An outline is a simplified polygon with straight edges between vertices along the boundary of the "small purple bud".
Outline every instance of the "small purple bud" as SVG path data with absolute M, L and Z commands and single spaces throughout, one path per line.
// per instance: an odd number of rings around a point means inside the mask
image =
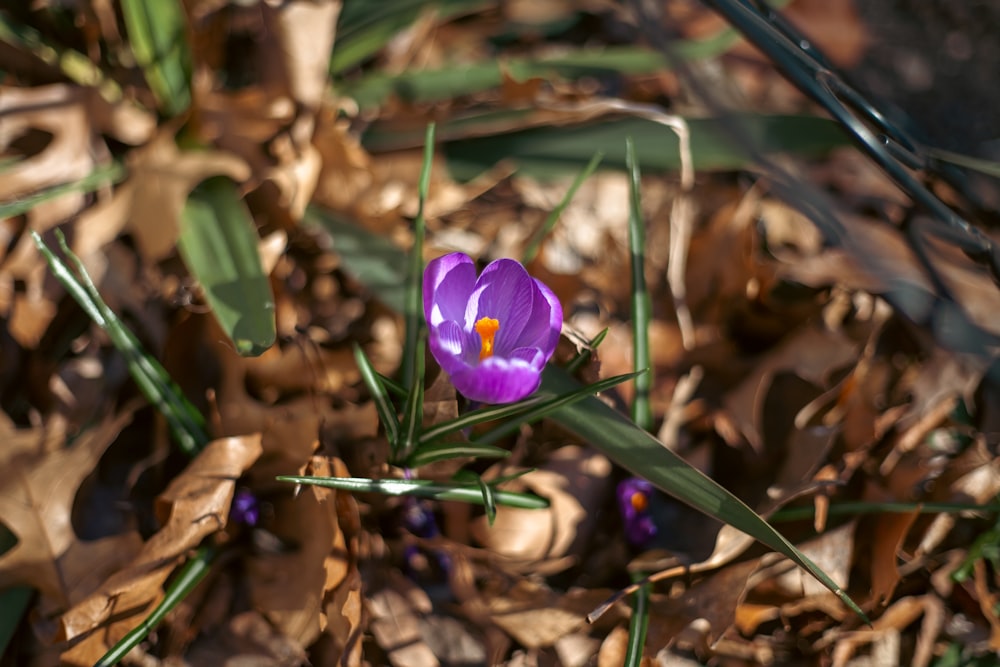
M 635 477 L 631 477 L 624 480 L 617 486 L 616 493 L 619 509 L 623 519 L 625 534 L 628 541 L 634 546 L 642 548 L 648 545 L 657 535 L 658 529 L 654 522 L 650 509 L 650 504 L 657 492 L 654 486 L 647 480 Z
M 449 375 L 456 390 L 470 400 L 492 404 L 508 403 L 523 399 L 539 387 L 543 368 L 554 352 L 559 339 L 562 323 L 562 307 L 552 291 L 538 280 L 531 277 L 520 263 L 511 259 L 499 259 L 489 264 L 477 278 L 473 260 L 463 253 L 452 253 L 428 262 L 423 279 L 423 307 L 429 330 L 429 348 L 438 363 Z
M 231 506 L 230 515 L 231 519 L 236 522 L 251 527 L 256 526 L 260 518 L 260 504 L 257 498 L 249 489 L 243 488 L 239 488 L 236 492 Z

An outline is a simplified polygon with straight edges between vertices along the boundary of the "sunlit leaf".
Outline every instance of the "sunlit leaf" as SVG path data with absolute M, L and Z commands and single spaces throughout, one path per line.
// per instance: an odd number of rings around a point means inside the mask
M 206 180 L 191 193 L 183 211 L 178 247 L 188 269 L 200 284 L 217 320 L 240 354 L 246 356 L 258 356 L 274 343 L 276 335 L 273 297 L 268 279 L 263 270 L 257 247 L 259 238 L 249 212 L 242 200 L 235 184 L 227 178 L 219 176 Z

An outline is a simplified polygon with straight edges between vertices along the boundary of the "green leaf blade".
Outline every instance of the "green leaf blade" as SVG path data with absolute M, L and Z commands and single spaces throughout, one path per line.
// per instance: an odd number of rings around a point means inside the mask
M 276 336 L 274 302 L 268 278 L 264 273 L 257 247 L 259 238 L 249 212 L 241 199 L 236 185 L 226 177 L 214 177 L 205 181 L 192 192 L 183 211 L 178 247 L 188 269 L 203 287 L 207 301 L 219 323 L 239 354 L 246 356 L 259 356 L 274 343 Z

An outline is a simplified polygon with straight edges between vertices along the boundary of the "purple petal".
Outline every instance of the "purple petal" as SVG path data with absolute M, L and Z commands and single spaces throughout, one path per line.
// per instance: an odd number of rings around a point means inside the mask
M 481 343 L 477 334 L 464 331 L 456 321 L 443 321 L 439 326 L 430 326 L 429 337 L 429 349 L 441 368 L 451 375 L 458 371 L 477 364 Z
M 536 390 L 541 382 L 540 370 L 521 360 L 510 360 L 495 356 L 482 361 L 477 367 L 469 367 L 449 373 L 456 390 L 470 400 L 491 404 L 501 404 L 521 400 Z
M 559 339 L 562 325 L 562 310 L 561 305 L 551 290 L 535 278 L 532 291 L 531 316 L 516 342 L 518 347 L 536 347 L 542 350 L 545 356 L 545 362 L 552 356 Z
M 423 304 L 425 318 L 430 326 L 434 326 L 444 321 L 454 321 L 464 326 L 466 306 L 476 285 L 476 272 L 474 262 L 466 254 L 455 252 L 435 259 L 428 263 L 423 276 Z
M 233 521 L 252 527 L 256 526 L 260 518 L 260 505 L 258 500 L 252 492 L 245 488 L 241 488 L 236 491 L 230 509 L 230 515 Z
M 521 347 L 512 351 L 507 358 L 514 360 L 518 360 L 526 362 L 530 366 L 540 371 L 544 366 L 547 360 L 542 350 L 536 347 Z
M 648 506 L 656 492 L 655 487 L 647 480 L 635 477 L 624 479 L 617 487 L 616 493 L 619 509 L 623 519 L 625 533 L 626 537 L 631 544 L 640 547 L 647 546 L 656 535 L 658 531 Z M 647 508 L 639 511 L 633 504 L 632 498 L 637 492 L 646 496 Z
M 470 327 L 483 316 L 497 319 L 500 323 L 500 328 L 496 335 L 494 349 L 496 355 L 505 356 L 518 345 L 514 345 L 530 316 L 530 303 L 533 281 L 521 264 L 512 259 L 499 259 L 487 265 L 476 284 L 476 289 L 466 311 L 466 327 Z

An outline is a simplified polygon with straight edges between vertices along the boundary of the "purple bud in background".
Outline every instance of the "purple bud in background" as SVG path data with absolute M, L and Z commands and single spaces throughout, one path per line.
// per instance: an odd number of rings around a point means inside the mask
M 640 548 L 648 545 L 657 534 L 658 530 L 653 520 L 650 508 L 656 489 L 650 482 L 641 478 L 631 477 L 624 480 L 617 486 L 616 493 L 619 509 L 623 519 L 626 538 L 632 545 Z
M 260 516 L 260 506 L 259 502 L 252 492 L 245 488 L 239 488 L 236 492 L 233 499 L 230 512 L 231 519 L 236 522 L 251 527 L 257 526 Z
M 531 277 L 519 262 L 509 259 L 499 259 L 489 264 L 478 277 L 472 260 L 464 253 L 452 253 L 429 262 L 423 280 L 424 313 L 429 327 L 429 348 L 438 363 L 449 375 L 457 391 L 472 401 L 495 404 L 507 403 L 521 400 L 536 390 L 541 382 L 541 372 L 555 350 L 562 326 L 562 307 L 552 291 L 540 281 Z

